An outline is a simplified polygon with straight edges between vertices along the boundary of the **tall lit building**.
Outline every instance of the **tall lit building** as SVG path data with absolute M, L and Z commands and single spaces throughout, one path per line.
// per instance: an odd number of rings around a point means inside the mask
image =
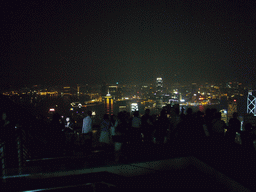
M 77 86 L 77 96 L 81 95 L 80 94 L 80 87 L 81 87 L 78 83 Z
M 113 99 L 111 95 L 111 93 L 110 95 L 108 91 L 108 93 L 105 97 L 104 95 L 104 106 L 106 114 L 113 115 Z
M 234 112 L 237 112 L 237 100 L 235 99 L 231 99 L 230 101 L 229 99 L 228 106 L 228 112 L 227 116 L 228 118 L 228 122 L 232 117 Z
M 254 114 L 252 115 L 256 116 L 256 92 L 252 90 L 250 90 L 248 91 L 247 104 L 247 113 L 250 114 Z
M 113 99 L 116 99 L 118 95 L 118 86 L 116 85 L 109 85 L 108 88 L 109 92 L 112 96 Z
M 160 109 L 162 108 L 163 102 L 163 79 L 160 77 L 159 76 L 156 80 L 156 94 L 155 92 L 156 100 L 156 107 Z
M 156 80 L 156 92 L 161 92 L 162 94 L 163 90 L 163 81 L 161 77 L 158 77 Z
M 64 96 L 71 96 L 73 91 L 71 87 L 70 86 L 66 86 L 62 88 L 62 90 L 61 95 Z

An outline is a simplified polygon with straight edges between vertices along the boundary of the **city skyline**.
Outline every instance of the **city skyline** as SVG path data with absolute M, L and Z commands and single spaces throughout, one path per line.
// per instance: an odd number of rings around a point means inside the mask
M 256 3 L 252 1 L 242 2 L 210 2 L 206 1 L 192 2 L 184 1 L 161 2 L 153 1 L 129 3 L 125 1 L 116 3 L 95 1 L 73 2 L 64 1 L 60 2 L 36 2 L 32 4 L 7 2 L 2 6 L 4 15 L 3 20 L 3 26 L 1 30 L 3 46 L 1 53 L 2 66 L 1 73 L 1 87 L 18 86 L 38 84 L 49 85 L 100 84 L 105 81 L 110 83 L 119 82 L 123 84 L 129 83 L 154 82 L 157 76 L 161 76 L 166 83 L 174 83 L 178 78 L 179 83 L 192 83 L 237 81 L 250 84 L 255 83 L 255 52 L 253 48 L 255 41 L 254 32 Z

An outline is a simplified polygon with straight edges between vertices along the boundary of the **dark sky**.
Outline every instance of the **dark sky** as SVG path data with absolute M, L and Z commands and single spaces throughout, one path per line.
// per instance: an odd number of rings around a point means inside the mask
M 214 82 L 235 80 L 251 82 L 255 82 L 255 51 L 256 1 L 193 1 L 189 0 L 157 1 L 101 1 L 97 0 L 81 1 L 67 1 L 63 0 L 50 2 L 16 1 L 2 1 L 0 6 L 4 15 L 2 18 L 1 37 L 1 86 L 20 86 L 26 84 L 44 84 L 57 85 L 83 83 L 101 83 L 105 81 L 112 83 L 118 81 L 122 83 L 154 82 L 157 76 L 162 76 L 166 82 L 174 82 L 174 74 L 178 74 L 179 82 Z

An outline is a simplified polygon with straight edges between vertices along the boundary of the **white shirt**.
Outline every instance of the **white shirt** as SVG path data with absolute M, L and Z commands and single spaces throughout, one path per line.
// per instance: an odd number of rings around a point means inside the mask
M 90 116 L 88 116 L 83 119 L 82 133 L 87 133 L 92 132 L 92 120 Z
M 116 135 L 115 130 L 115 129 L 118 125 L 118 121 L 116 120 L 114 125 L 111 125 L 110 132 L 111 130 L 111 134 L 112 136 Z

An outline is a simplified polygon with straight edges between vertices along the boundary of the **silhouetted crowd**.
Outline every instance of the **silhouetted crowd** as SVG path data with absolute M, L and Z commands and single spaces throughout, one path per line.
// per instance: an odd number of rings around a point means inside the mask
M 228 125 L 221 119 L 221 113 L 214 109 L 206 109 L 205 113 L 199 112 L 193 113 L 192 109 L 188 108 L 185 114 L 183 109 L 180 115 L 177 111 L 171 110 L 168 114 L 166 109 L 163 109 L 159 115 L 150 115 L 150 109 L 146 110 L 144 115 L 140 117 L 139 112 L 135 111 L 132 116 L 127 112 L 125 111 L 118 113 L 117 118 L 114 114 L 110 118 L 106 113 L 104 116 L 101 128 L 101 135 L 99 141 L 105 144 L 114 146 L 117 154 L 116 160 L 118 160 L 122 150 L 122 147 L 126 146 L 127 144 L 140 146 L 140 144 L 150 143 L 159 144 L 157 145 L 166 144 L 173 145 L 179 149 L 185 151 L 190 152 L 200 145 L 202 141 L 209 140 L 216 142 L 227 142 L 234 145 L 238 134 L 242 141 L 242 146 L 246 147 L 249 151 L 253 152 L 255 151 L 253 142 L 256 138 L 252 125 L 249 123 L 245 125 L 245 131 L 241 131 L 241 123 L 238 119 L 238 114 L 234 113 L 232 118 L 229 120 Z
M 214 109 L 206 109 L 205 113 L 199 111 L 194 114 L 190 107 L 185 112 L 182 108 L 181 113 L 173 108 L 169 111 L 164 107 L 159 115 L 151 115 L 149 109 L 146 109 L 144 114 L 141 116 L 138 111 L 131 113 L 124 111 L 120 112 L 116 115 L 111 115 L 105 114 L 100 124 L 100 128 L 96 144 L 97 143 L 110 149 L 114 149 L 117 162 L 121 156 L 125 156 L 124 151 L 127 145 L 133 145 L 139 147 L 146 144 L 164 145 L 163 144 L 175 146 L 181 150 L 192 151 L 201 141 L 209 139 L 216 141 L 226 141 L 234 144 L 238 133 L 242 141 L 242 145 L 252 152 L 255 151 L 253 142 L 256 138 L 253 127 L 249 123 L 245 125 L 245 130 L 241 132 L 241 123 L 238 119 L 238 114 L 234 113 L 232 118 L 229 120 L 228 125 L 221 119 L 221 113 Z M 39 117 L 40 125 L 30 131 L 32 145 L 30 147 L 32 154 L 41 154 L 41 156 L 55 156 L 72 155 L 74 150 L 81 151 L 90 152 L 95 142 L 95 138 L 93 138 L 92 129 L 93 124 L 91 111 L 88 111 L 87 115 L 83 120 L 83 125 L 81 130 L 76 130 L 74 121 L 70 117 L 64 118 L 57 113 L 53 115 L 49 125 Z M 13 136 L 15 131 L 15 125 L 7 119 L 5 112 L 2 112 L 0 135 L 1 142 L 14 142 Z

